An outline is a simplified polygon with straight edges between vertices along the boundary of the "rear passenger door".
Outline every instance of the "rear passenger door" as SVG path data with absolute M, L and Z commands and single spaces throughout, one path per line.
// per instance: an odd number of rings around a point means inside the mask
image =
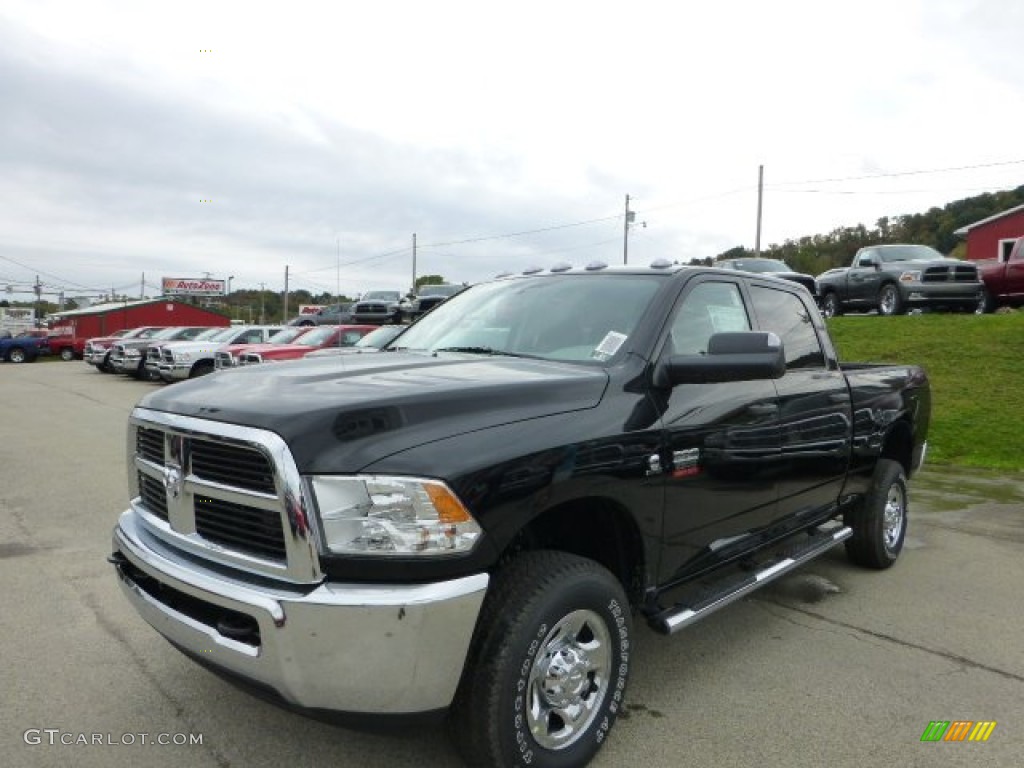
M 775 382 L 780 406 L 781 454 L 778 478 L 780 519 L 790 518 L 791 523 L 827 514 L 837 503 L 849 462 L 852 438 L 852 405 L 848 385 L 831 348 L 821 316 L 810 304 L 810 299 L 788 288 L 754 281 L 749 288 L 753 307 L 760 330 L 770 331 L 782 338 L 786 359 L 786 374 Z

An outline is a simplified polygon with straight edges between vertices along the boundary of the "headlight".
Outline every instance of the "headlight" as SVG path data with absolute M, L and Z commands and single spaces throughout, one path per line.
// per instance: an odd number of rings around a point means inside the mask
M 315 476 L 311 480 L 327 549 L 333 554 L 420 555 L 428 556 L 470 552 L 480 536 L 482 529 L 445 483 L 427 479 L 364 475 L 343 477 Z
M 175 362 L 187 362 L 191 360 L 191 353 L 182 351 L 172 353 Z
M 920 282 L 921 271 L 905 271 L 900 274 L 899 281 L 902 282 Z

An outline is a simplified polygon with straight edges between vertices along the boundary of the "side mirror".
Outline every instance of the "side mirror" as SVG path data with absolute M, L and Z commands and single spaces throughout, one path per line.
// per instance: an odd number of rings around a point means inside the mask
M 672 355 L 660 362 L 655 370 L 654 381 L 656 386 L 669 387 L 685 383 L 717 383 L 752 380 L 764 380 L 781 378 L 786 370 L 784 349 L 781 339 L 773 332 L 748 332 L 716 333 L 709 338 L 707 355 Z
M 880 269 L 880 263 L 876 261 L 873 257 L 865 257 L 860 261 L 860 266 L 866 268 L 873 268 L 876 270 Z

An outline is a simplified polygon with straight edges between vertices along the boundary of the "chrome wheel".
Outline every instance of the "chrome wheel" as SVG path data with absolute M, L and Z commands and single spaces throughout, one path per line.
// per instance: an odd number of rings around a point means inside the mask
M 898 293 L 896 288 L 890 284 L 882 288 L 879 300 L 879 310 L 882 315 L 893 315 L 897 313 L 898 305 Z
M 612 652 L 609 630 L 603 619 L 595 612 L 588 610 L 576 610 L 564 617 L 544 638 L 528 679 L 528 724 L 531 734 L 540 746 L 552 750 L 562 749 L 572 744 L 586 732 L 599 711 L 609 688 Z
M 887 551 L 891 552 L 895 550 L 901 538 L 905 521 L 905 500 L 901 486 L 893 484 L 889 489 L 883 512 L 883 526 L 882 535 L 884 545 Z

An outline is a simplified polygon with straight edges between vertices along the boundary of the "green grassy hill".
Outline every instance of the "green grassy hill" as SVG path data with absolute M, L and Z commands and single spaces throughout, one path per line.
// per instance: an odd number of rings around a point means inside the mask
M 933 407 L 927 463 L 1024 470 L 1024 312 L 994 315 L 930 314 L 897 317 L 857 316 L 835 318 L 827 321 L 841 361 L 912 363 L 925 367 L 932 385 Z

